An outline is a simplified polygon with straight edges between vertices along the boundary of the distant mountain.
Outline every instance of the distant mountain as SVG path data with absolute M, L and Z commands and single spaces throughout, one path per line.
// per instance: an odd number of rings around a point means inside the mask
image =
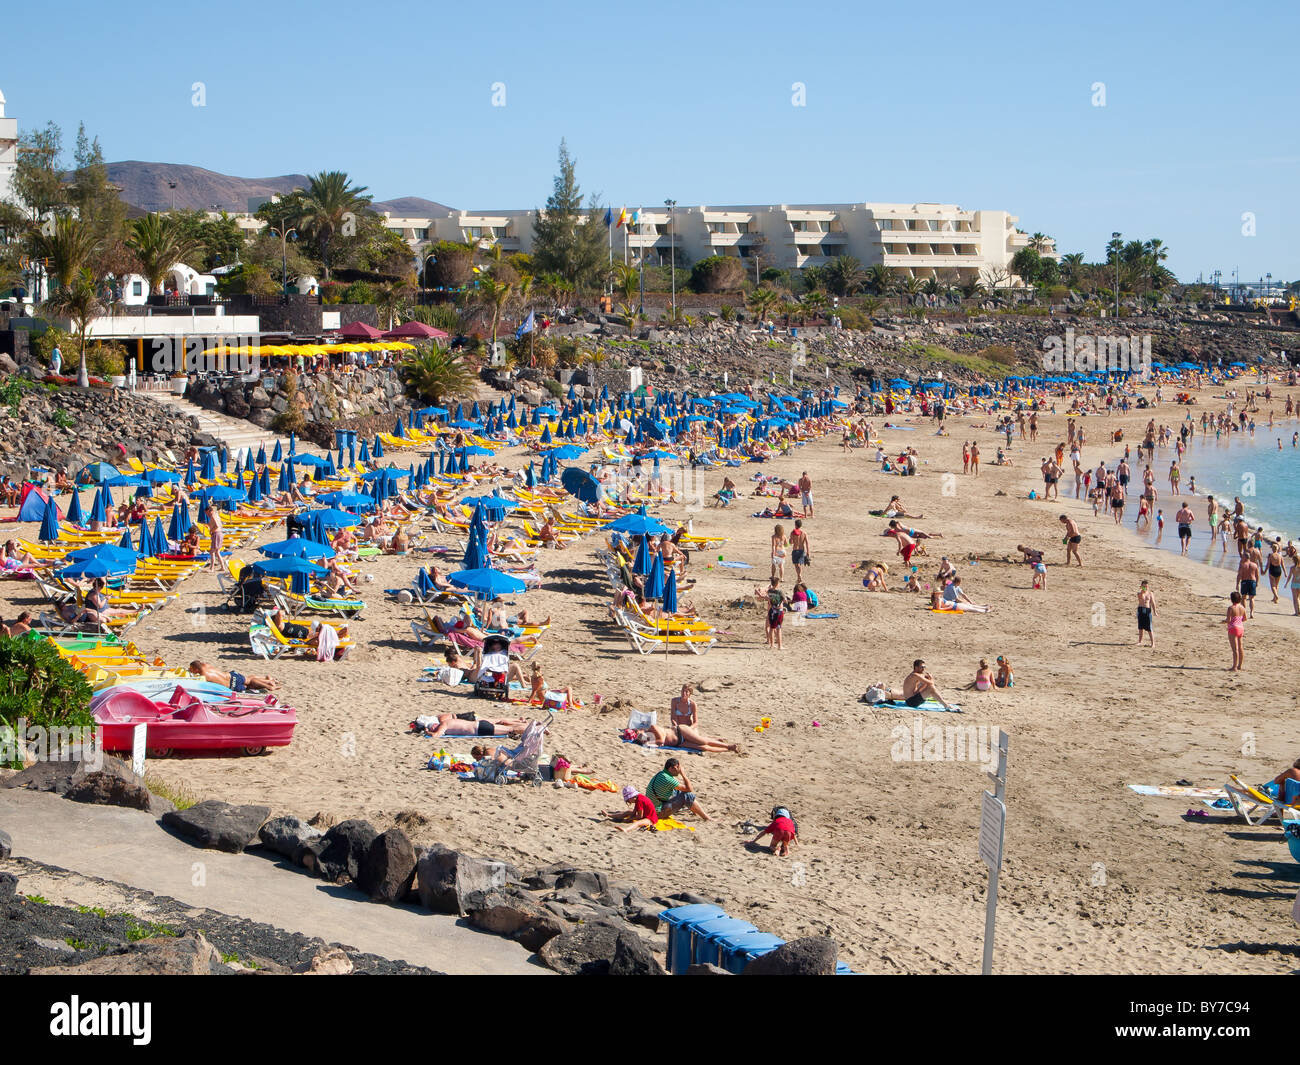
M 440 203 L 419 197 L 401 197 L 395 199 L 373 202 L 371 208 L 380 213 L 387 212 L 394 216 L 403 217 L 449 217 L 454 209 Z
M 107 163 L 108 179 L 122 189 L 121 198 L 127 203 L 145 211 L 165 210 L 172 207 L 205 210 L 213 207 L 234 213 L 251 210 L 273 195 L 282 195 L 309 184 L 306 175 L 296 174 L 251 179 L 230 176 L 188 165 L 135 161 Z
M 128 204 L 142 211 L 166 210 L 172 207 L 205 210 L 215 208 L 233 213 L 253 210 L 272 196 L 286 194 L 309 184 L 309 178 L 301 173 L 262 178 L 243 178 L 226 175 L 190 165 L 133 161 L 107 163 L 108 179 L 122 189 L 121 198 Z M 380 213 L 387 211 L 395 216 L 446 217 L 452 213 L 452 209 L 440 203 L 419 197 L 403 197 L 374 203 L 373 208 Z

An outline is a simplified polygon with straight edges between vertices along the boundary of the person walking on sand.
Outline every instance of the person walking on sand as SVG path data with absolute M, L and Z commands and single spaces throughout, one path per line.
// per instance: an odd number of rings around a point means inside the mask
M 977 442 L 972 442 L 970 452 L 971 472 L 973 476 L 978 477 L 979 471 L 979 464 L 980 454 Z
M 812 483 L 806 470 L 804 471 L 797 483 L 801 494 L 801 501 L 804 517 L 809 517 L 814 515 L 814 511 L 812 491 Z
M 1228 608 L 1224 622 L 1227 626 L 1227 632 L 1233 660 L 1230 671 L 1241 671 L 1244 666 L 1244 636 L 1246 617 L 1246 609 L 1242 604 L 1242 594 L 1235 590 L 1231 595 L 1231 602 Z
M 1149 590 L 1149 584 L 1148 580 L 1142 580 L 1137 599 L 1138 646 L 1142 645 L 1142 633 L 1146 632 L 1150 640 L 1150 646 L 1154 649 L 1153 619 L 1156 612 L 1156 606 L 1153 594 Z
M 223 535 L 223 526 L 214 502 L 209 502 L 205 516 L 209 534 L 209 563 L 207 568 L 215 571 L 221 568 L 221 555 Z
M 1273 541 L 1267 560 L 1267 568 L 1273 604 L 1279 602 L 1278 588 L 1283 572 L 1283 557 L 1281 549 L 1281 543 L 1280 538 Z
M 784 565 L 786 554 L 787 539 L 782 525 L 778 524 L 775 527 L 771 537 L 771 579 L 776 580 L 784 580 Z
M 1249 617 L 1253 619 L 1253 604 L 1257 591 L 1257 584 L 1260 573 L 1260 567 L 1250 552 L 1241 558 L 1237 573 L 1237 585 L 1241 599 L 1249 605 Z
M 795 578 L 796 584 L 802 581 L 802 568 L 810 563 L 810 548 L 807 533 L 803 528 L 801 519 L 796 519 L 789 540 L 791 555 L 791 560 L 795 569 Z
M 1187 556 L 1192 534 L 1192 524 L 1195 519 L 1195 515 L 1185 500 L 1181 507 L 1176 513 L 1175 518 L 1178 528 L 1178 534 L 1180 541 L 1180 552 L 1181 556 Z
M 1078 546 L 1081 542 L 1081 535 L 1076 522 L 1065 513 L 1058 517 L 1060 522 L 1064 523 L 1066 530 L 1064 541 L 1067 549 L 1066 563 L 1068 567 L 1072 556 L 1082 568 L 1082 562 L 1079 553 Z

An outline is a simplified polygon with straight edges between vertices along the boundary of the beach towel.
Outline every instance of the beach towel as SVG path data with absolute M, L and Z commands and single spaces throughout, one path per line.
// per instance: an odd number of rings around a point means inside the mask
M 694 833 L 695 828 L 670 817 L 661 817 L 654 826 L 656 831 L 667 831 L 675 829 L 685 829 Z
M 804 615 L 807 619 L 835 619 L 840 616 L 836 613 L 812 613 Z
M 721 561 L 716 564 L 720 567 L 736 569 L 753 569 L 752 565 L 743 562 L 735 561 Z
M 1128 784 L 1128 788 L 1138 794 L 1146 796 L 1171 797 L 1183 799 L 1226 800 L 1226 791 L 1222 788 L 1195 787 L 1172 785 L 1152 785 Z
M 918 706 L 911 706 L 904 701 L 894 700 L 873 704 L 873 707 L 879 709 L 893 709 L 938 712 L 948 712 L 963 713 L 960 707 L 954 705 L 946 707 L 936 701 L 927 700 Z
M 337 630 L 332 625 L 320 625 L 317 654 L 317 662 L 332 661 L 339 644 L 339 638 Z

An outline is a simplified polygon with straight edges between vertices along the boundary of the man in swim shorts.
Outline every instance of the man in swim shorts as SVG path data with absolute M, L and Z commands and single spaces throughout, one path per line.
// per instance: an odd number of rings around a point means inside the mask
M 1243 600 L 1247 603 L 1249 610 L 1249 616 L 1253 619 L 1253 601 L 1257 591 L 1257 582 L 1260 575 L 1260 567 L 1251 554 L 1247 553 L 1241 559 L 1237 573 L 1238 589 Z
M 218 670 L 202 661 L 196 660 L 189 665 L 190 673 L 201 676 L 207 682 L 230 688 L 233 693 L 242 693 L 246 691 L 274 691 L 279 685 L 270 676 L 247 676 L 234 671 L 228 673 Z
M 1059 521 L 1066 525 L 1066 534 L 1065 541 L 1067 549 L 1066 565 L 1068 566 L 1072 556 L 1082 568 L 1082 563 L 1079 553 L 1078 546 L 1081 542 L 1081 535 L 1076 522 L 1066 514 L 1059 515 Z
M 938 690 L 935 680 L 925 669 L 925 662 L 919 659 L 914 661 L 912 671 L 903 681 L 903 701 L 910 707 L 919 707 L 929 698 L 939 702 L 946 709 L 951 709 L 950 705 L 945 702 Z
M 1150 593 L 1147 580 L 1143 580 L 1140 585 L 1137 602 L 1138 646 L 1142 644 L 1142 633 L 1146 632 L 1150 640 L 1150 646 L 1154 648 L 1154 640 L 1152 623 L 1154 614 L 1156 610 L 1154 596 Z
M 801 500 L 804 517 L 808 517 L 813 515 L 812 483 L 807 472 L 805 470 L 798 481 L 798 485 L 801 495 Z
M 1192 530 L 1192 524 L 1195 519 L 1194 513 L 1184 500 L 1180 510 L 1174 515 L 1178 526 L 1178 534 L 1181 545 L 1181 554 L 1187 556 Z

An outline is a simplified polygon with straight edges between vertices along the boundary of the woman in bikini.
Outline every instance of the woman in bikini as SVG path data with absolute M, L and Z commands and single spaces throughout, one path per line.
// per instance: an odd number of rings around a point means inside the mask
M 782 525 L 777 524 L 771 538 L 771 577 L 775 580 L 783 580 L 787 539 Z
M 1225 620 L 1233 661 L 1229 671 L 1241 671 L 1244 666 L 1244 634 L 1246 618 L 1246 609 L 1243 604 L 1243 598 L 1240 592 L 1234 590 L 1231 594 L 1231 604 L 1227 609 Z
M 689 727 L 696 726 L 698 721 L 698 712 L 696 704 L 692 698 L 693 690 L 690 684 L 682 686 L 681 694 L 670 701 L 670 720 L 672 725 L 676 726 L 685 725 Z

